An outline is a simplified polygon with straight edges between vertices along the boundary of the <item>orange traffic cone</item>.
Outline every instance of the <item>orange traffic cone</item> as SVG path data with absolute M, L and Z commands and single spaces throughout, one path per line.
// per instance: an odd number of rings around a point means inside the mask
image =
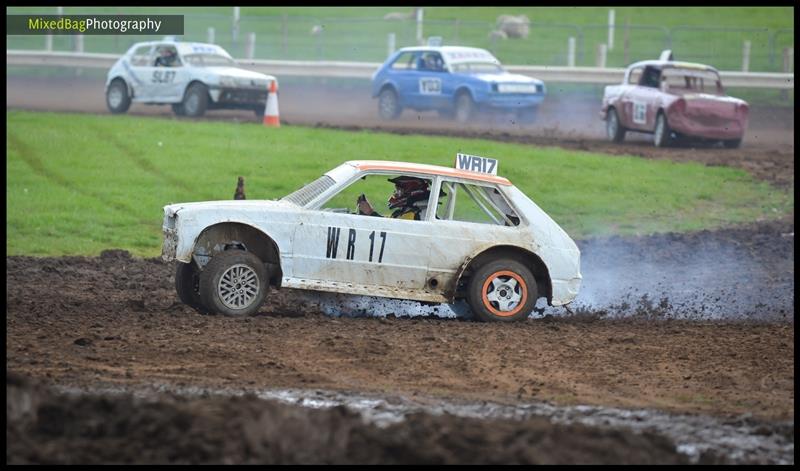
M 277 81 L 273 80 L 270 85 L 270 87 L 264 114 L 263 123 L 265 126 L 276 127 L 280 127 L 279 111 L 277 93 Z

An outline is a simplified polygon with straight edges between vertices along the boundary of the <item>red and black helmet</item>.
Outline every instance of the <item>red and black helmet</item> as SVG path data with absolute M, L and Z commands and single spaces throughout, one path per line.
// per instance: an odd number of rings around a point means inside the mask
M 427 180 L 416 177 L 401 176 L 387 180 L 395 184 L 395 191 L 388 200 L 388 205 L 390 209 L 400 208 L 409 206 L 418 201 L 427 200 L 430 194 L 429 183 Z

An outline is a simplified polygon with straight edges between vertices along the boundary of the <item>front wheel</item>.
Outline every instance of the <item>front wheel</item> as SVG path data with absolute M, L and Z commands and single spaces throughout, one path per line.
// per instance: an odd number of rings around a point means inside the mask
M 379 114 L 382 119 L 387 120 L 394 120 L 400 115 L 401 111 L 397 94 L 392 88 L 386 88 L 380 92 L 378 102 Z
M 743 139 L 735 139 L 731 140 L 724 140 L 723 143 L 724 147 L 727 148 L 732 149 L 739 148 L 741 144 L 742 140 Z
M 182 105 L 186 115 L 192 117 L 199 117 L 204 114 L 208 106 L 208 90 L 206 86 L 200 83 L 194 83 L 186 91 Z
M 109 111 L 114 114 L 121 114 L 127 112 L 131 103 L 131 99 L 128 93 L 127 86 L 123 80 L 119 79 L 115 79 L 110 85 L 106 93 L 106 100 Z
M 656 120 L 656 124 L 654 132 L 654 145 L 657 147 L 666 147 L 670 145 L 672 141 L 672 131 L 669 126 L 666 117 L 663 113 L 659 113 Z
M 256 313 L 263 303 L 269 290 L 267 269 L 262 261 L 252 253 L 241 250 L 233 249 L 215 255 L 200 274 L 199 284 L 201 300 L 206 308 L 213 312 L 229 316 L 248 316 Z
M 623 141 L 626 133 L 626 129 L 621 125 L 618 114 L 614 108 L 611 108 L 608 113 L 606 122 L 607 132 L 607 136 L 610 141 L 619 143 Z
M 527 125 L 533 124 L 536 120 L 538 112 L 538 108 L 534 107 L 530 107 L 532 108 L 527 108 L 517 111 L 517 119 L 520 124 Z
M 479 267 L 473 274 L 468 285 L 467 300 L 477 319 L 488 322 L 493 321 L 508 322 L 524 320 L 530 315 L 538 297 L 538 293 L 536 281 L 530 270 L 522 264 L 512 259 L 499 259 Z

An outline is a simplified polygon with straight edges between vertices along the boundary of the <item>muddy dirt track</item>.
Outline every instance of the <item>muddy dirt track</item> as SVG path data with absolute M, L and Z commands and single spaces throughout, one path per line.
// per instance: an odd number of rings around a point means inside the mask
M 273 291 L 258 316 L 240 319 L 200 315 L 178 302 L 173 287 L 173 266 L 156 259 L 136 259 L 121 251 L 106 251 L 101 257 L 7 258 L 7 370 L 50 383 L 92 392 L 102 387 L 124 392 L 159 384 L 165 392 L 186 388 L 207 388 L 221 392 L 293 389 L 354 392 L 456 400 L 489 401 L 504 404 L 549 402 L 558 405 L 582 404 L 728 417 L 753 416 L 768 437 L 780 433 L 774 425 L 792 419 L 794 411 L 793 220 L 704 233 L 581 241 L 586 279 L 613 253 L 608 247 L 623 245 L 633 256 L 617 258 L 621 269 L 634 270 L 648 251 L 664 259 L 689 260 L 702 248 L 737 245 L 752 257 L 735 270 L 719 261 L 723 279 L 774 301 L 749 313 L 718 288 L 708 286 L 703 303 L 727 309 L 735 320 L 674 319 L 671 303 L 638 303 L 627 318 L 611 319 L 615 304 L 581 308 L 573 317 L 564 312 L 508 326 L 428 317 L 409 318 L 402 310 L 382 319 L 325 316 L 308 293 L 289 290 Z M 662 455 L 660 441 L 634 444 L 630 441 L 651 439 L 603 427 L 577 432 L 542 423 L 476 421 L 423 415 L 392 430 L 393 438 L 364 430 L 386 454 L 361 455 L 329 449 L 312 457 L 270 448 L 283 446 L 270 426 L 259 430 L 254 443 L 212 442 L 205 455 L 195 450 L 166 457 L 156 450 L 134 461 L 233 462 L 371 461 L 456 462 L 661 462 L 681 461 L 687 457 Z M 103 453 L 105 432 L 95 430 L 112 410 L 127 410 L 120 434 L 149 450 L 150 442 L 133 427 L 157 412 L 146 408 L 131 412 L 127 397 L 105 396 L 94 406 L 78 401 L 75 406 L 51 405 L 64 416 L 65 430 L 48 430 L 44 420 L 14 423 L 16 437 L 28 444 L 42 442 L 54 450 L 49 459 L 16 441 L 9 461 L 106 462 L 128 459 Z M 244 431 L 256 427 L 251 421 L 272 422 L 272 416 L 306 417 L 300 422 L 321 420 L 328 424 L 317 431 L 326 437 L 353 421 L 345 411 L 321 413 L 281 411 L 254 398 L 229 402 L 210 399 L 207 405 L 184 398 L 155 401 L 166 417 L 182 417 L 203 430 L 233 414 Z M 562 448 L 563 456 L 543 454 L 539 447 L 563 433 L 578 433 L 580 446 Z M 397 440 L 420 432 L 431 437 L 417 454 L 393 454 Z M 493 430 L 477 442 L 484 455 L 463 455 L 459 440 L 474 441 L 466 430 Z M 504 438 L 519 432 L 526 436 L 518 450 Z M 754 462 L 778 462 L 765 452 L 747 458 Z M 624 454 L 627 446 L 651 449 L 653 454 Z M 710 452 L 703 460 L 730 459 Z M 167 420 L 151 427 L 180 427 Z M 82 407 L 93 420 L 73 411 Z M 310 440 L 334 440 L 315 435 Z
M 713 231 L 580 241 L 584 284 L 572 315 L 552 307 L 520 324 L 499 325 L 419 315 L 431 311 L 408 304 L 374 303 L 376 317 L 350 317 L 347 307 L 324 296 L 289 290 L 273 291 L 258 316 L 240 319 L 201 315 L 180 304 L 173 289 L 174 267 L 155 259 L 138 259 L 112 249 L 97 257 L 7 257 L 7 463 L 16 463 L 714 463 L 794 463 L 794 218 Z M 390 125 L 375 122 L 375 105 L 358 90 L 282 86 L 281 111 L 284 124 L 473 137 L 737 167 L 782 188 L 794 187 L 793 109 L 754 109 L 742 149 L 694 148 L 654 149 L 648 136 L 634 136 L 619 146 L 605 142 L 594 99 L 567 96 L 547 102 L 536 125 L 524 129 L 497 118 L 460 128 L 431 114 L 406 115 Z M 77 79 L 7 79 L 7 108 L 106 113 L 101 82 Z M 375 415 L 400 407 L 406 419 L 379 426 L 363 419 L 349 406 L 360 401 Z M 258 123 L 251 112 L 211 112 L 206 119 Z M 487 412 L 502 407 L 528 411 L 533 404 L 550 412 L 508 417 Z M 172 117 L 168 108 L 134 105 L 131 114 Z M 554 416 L 591 414 L 591 421 L 558 423 Z M 276 402 L 281 396 L 312 408 Z M 318 403 L 349 405 L 316 410 Z M 455 412 L 465 409 L 479 411 L 466 418 Z M 432 412 L 418 404 L 438 404 Z

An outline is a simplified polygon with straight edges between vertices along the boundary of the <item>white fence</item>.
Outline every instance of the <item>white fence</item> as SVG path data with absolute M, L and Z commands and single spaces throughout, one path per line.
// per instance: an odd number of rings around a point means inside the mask
M 306 76 L 336 78 L 349 78 L 370 79 L 381 64 L 367 62 L 319 61 L 257 60 L 239 60 L 240 65 L 253 70 L 278 76 Z M 559 66 L 518 66 L 510 65 L 505 68 L 510 72 L 535 77 L 547 82 L 562 83 L 611 84 L 622 82 L 624 68 L 569 67 Z M 7 50 L 7 66 L 55 66 L 109 69 L 120 56 L 113 54 L 60 52 L 18 50 Z M 793 90 L 794 79 L 792 73 L 754 73 L 735 71 L 720 71 L 721 77 L 726 87 L 762 88 L 784 90 Z

